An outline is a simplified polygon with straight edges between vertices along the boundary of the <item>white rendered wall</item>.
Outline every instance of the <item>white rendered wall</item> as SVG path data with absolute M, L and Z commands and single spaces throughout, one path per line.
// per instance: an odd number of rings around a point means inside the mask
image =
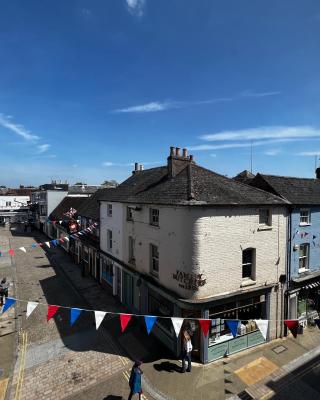
M 0 198 L 0 210 L 7 209 L 13 210 L 28 206 L 27 202 L 31 200 L 29 196 L 14 196 L 8 195 L 10 196 L 5 195 L 1 195 Z M 11 205 L 9 206 L 6 205 L 7 202 L 11 202 Z

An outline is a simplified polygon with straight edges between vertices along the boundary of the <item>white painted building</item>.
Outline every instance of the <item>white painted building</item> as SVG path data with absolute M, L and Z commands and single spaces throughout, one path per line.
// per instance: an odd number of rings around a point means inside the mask
M 24 222 L 28 221 L 28 216 L 29 206 L 28 202 L 30 201 L 30 196 L 0 195 L 0 222 L 6 223 L 7 222 Z
M 176 316 L 212 319 L 212 325 L 207 338 L 202 335 L 196 322 L 190 320 L 188 324 L 193 333 L 194 355 L 204 363 L 265 341 L 252 319 L 270 319 L 268 340 L 282 335 L 281 310 L 282 287 L 279 281 L 281 275 L 285 274 L 287 221 L 286 203 L 278 197 L 232 180 L 197 166 L 185 150 L 181 156 L 178 149 L 171 148 L 167 166 L 144 170 L 136 168 L 132 176 L 114 190 L 106 191 L 100 203 L 100 238 L 102 279 L 128 308 L 136 312 L 153 315 Z M 171 350 L 178 354 L 179 348 L 169 319 L 159 319 L 154 332 Z M 240 320 L 238 336 L 233 339 L 225 319 Z

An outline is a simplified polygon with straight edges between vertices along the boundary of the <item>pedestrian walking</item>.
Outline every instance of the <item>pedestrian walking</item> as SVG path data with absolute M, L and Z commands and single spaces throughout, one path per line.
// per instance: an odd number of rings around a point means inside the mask
M 191 338 L 187 330 L 184 330 L 183 333 L 182 353 L 182 373 L 189 372 L 191 372 L 191 356 L 192 348 Z M 186 370 L 186 367 L 186 361 L 188 362 L 188 366 Z
M 131 400 L 134 394 L 138 394 L 139 396 L 139 400 L 141 399 L 142 391 L 141 376 L 143 372 L 140 367 L 142 363 L 143 362 L 136 360 L 132 368 L 129 381 L 130 393 L 128 399 L 129 400 Z
M 4 277 L 1 282 L 0 285 L 0 307 L 3 306 L 4 302 L 4 298 L 6 298 L 8 297 L 9 281 L 8 283 L 6 277 Z

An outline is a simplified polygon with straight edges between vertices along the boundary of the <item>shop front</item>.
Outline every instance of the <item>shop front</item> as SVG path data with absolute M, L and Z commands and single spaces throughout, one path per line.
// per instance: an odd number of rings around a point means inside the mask
M 113 269 L 113 261 L 107 257 L 103 255 L 102 254 L 100 258 L 101 274 L 101 283 L 105 288 L 110 290 L 113 291 L 113 280 L 114 276 Z

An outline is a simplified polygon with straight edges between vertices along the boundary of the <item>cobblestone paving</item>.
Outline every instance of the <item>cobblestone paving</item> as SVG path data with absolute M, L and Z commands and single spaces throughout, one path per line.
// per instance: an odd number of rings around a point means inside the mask
M 19 356 L 16 363 L 9 398 L 10 400 L 25 399 L 61 399 L 78 395 L 89 388 L 94 387 L 114 376 L 118 376 L 124 381 L 121 372 L 127 370 L 129 366 L 128 361 L 118 355 L 114 343 L 107 339 L 101 330 L 96 331 L 95 327 L 94 314 L 90 312 L 82 313 L 72 328 L 69 324 L 69 311 L 65 309 L 60 309 L 55 317 L 46 322 L 47 304 L 54 304 L 87 308 L 83 300 L 59 272 L 58 268 L 51 265 L 47 257 L 45 250 L 40 248 L 34 249 L 29 248 L 27 254 L 16 250 L 16 256 L 11 259 L 7 257 L 0 258 L 0 274 L 2 268 L 16 287 L 16 293 L 15 297 L 26 302 L 18 302 L 16 306 L 17 324 L 20 333 L 19 338 Z M 36 240 L 32 237 L 12 235 L 8 231 L 0 230 L 0 247 L 9 246 L 16 249 L 22 246 L 29 246 Z M 43 304 L 38 306 L 27 320 L 25 316 L 28 300 L 39 302 Z M 14 308 L 6 316 L 6 321 L 14 321 Z M 105 398 L 92 396 L 91 398 Z

